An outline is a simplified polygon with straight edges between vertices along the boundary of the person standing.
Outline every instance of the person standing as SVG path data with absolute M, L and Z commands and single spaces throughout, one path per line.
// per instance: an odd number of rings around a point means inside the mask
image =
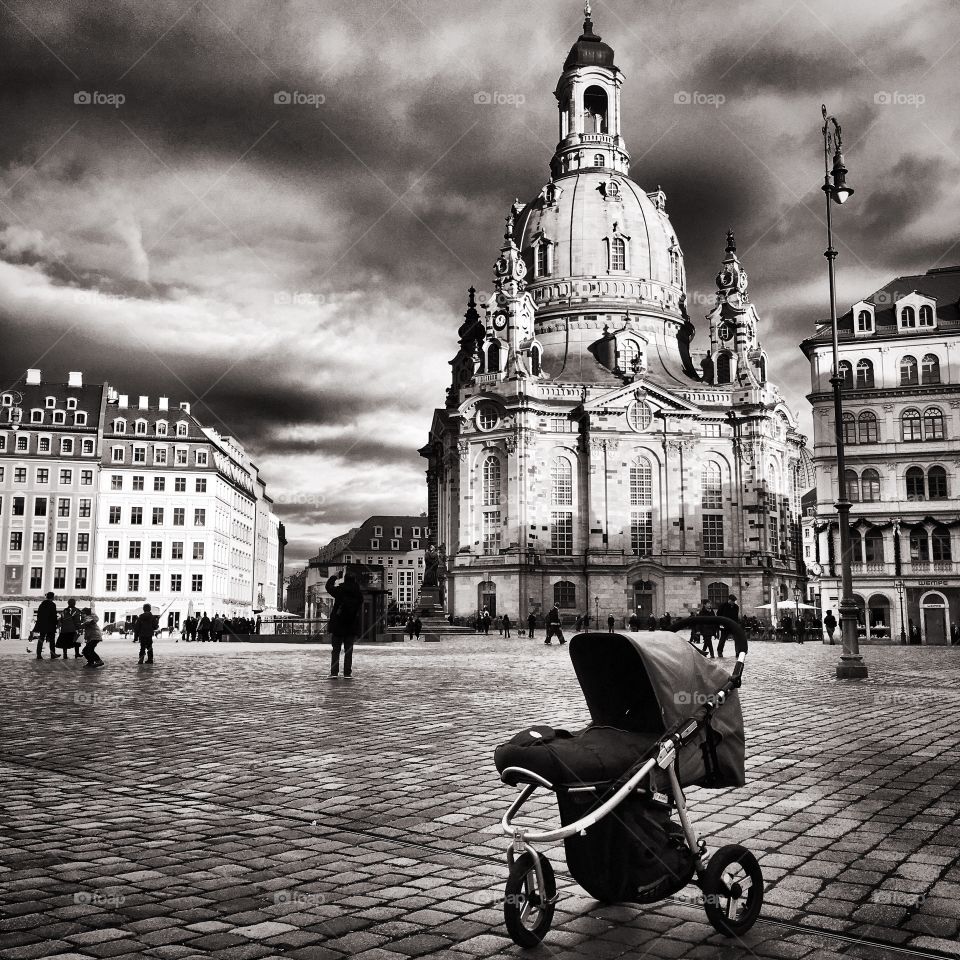
M 512 625 L 508 615 L 504 614 L 501 622 L 503 635 L 508 639 L 512 637 L 510 631 Z
M 212 622 L 213 639 L 217 642 L 221 642 L 223 637 L 225 622 L 223 617 L 217 612 Z
M 66 661 L 69 657 L 69 652 L 73 650 L 75 659 L 80 658 L 78 635 L 80 631 L 81 617 L 80 611 L 76 607 L 76 600 L 71 598 L 67 603 L 67 607 L 61 611 L 59 623 L 60 630 L 57 645 L 63 651 L 62 655 Z
M 702 642 L 702 651 L 710 658 L 715 658 L 715 653 L 713 644 L 714 632 L 714 627 L 710 625 L 705 625 L 698 628 L 699 637 Z M 716 615 L 711 601 L 707 599 L 702 602 L 698 616 L 709 617 L 713 617 Z
M 528 634 L 531 639 L 535 638 L 536 616 L 532 611 L 528 616 L 527 621 Z
M 656 631 L 658 628 L 658 622 L 656 617 L 652 614 L 648 617 L 646 625 L 646 629 L 650 631 Z
M 951 626 L 950 634 L 951 638 L 951 645 L 960 646 L 960 624 L 954 622 Z
M 575 632 L 580 632 L 583 625 L 583 621 L 584 619 L 582 615 L 577 615 L 575 622 L 575 627 L 574 625 Z
M 669 612 L 667 612 L 659 619 L 659 629 L 668 631 L 672 629 L 672 618 Z
M 363 601 L 363 596 L 354 574 L 343 571 L 327 579 L 326 590 L 334 599 L 327 627 L 332 640 L 330 678 L 339 677 L 341 649 L 343 652 L 343 675 L 345 679 L 352 679 L 352 666 L 353 648 L 359 629 L 359 622 Z M 337 584 L 338 578 L 342 578 L 342 582 Z
M 414 619 L 412 615 L 410 615 L 407 620 L 406 627 L 406 632 L 409 640 L 412 641 L 414 637 Z
M 36 659 L 43 660 L 42 653 L 44 643 L 48 641 L 50 650 L 50 659 L 60 659 L 55 650 L 55 637 L 58 620 L 58 614 L 53 592 L 48 592 L 38 608 L 35 629 L 38 635 L 36 651 Z
M 134 625 L 134 638 L 140 643 L 138 663 L 143 665 L 145 654 L 147 664 L 152 664 L 154 660 L 153 653 L 153 638 L 159 624 L 158 617 L 151 612 L 151 605 L 148 603 L 143 605 L 143 611 L 136 619 Z
M 629 628 L 631 632 L 636 632 L 640 630 L 641 626 L 640 618 L 637 612 L 633 612 L 629 619 Z
M 422 627 L 422 621 L 418 615 L 413 621 L 413 629 L 416 639 L 419 640 L 421 635 Z
M 88 607 L 81 609 L 81 627 L 83 631 L 85 643 L 82 652 L 83 657 L 87 660 L 86 667 L 91 668 L 96 668 L 105 664 L 96 652 L 96 646 L 102 641 L 102 635 L 99 626 L 99 617 Z
M 913 620 L 912 618 L 908 620 L 909 626 L 909 641 L 911 645 L 920 645 L 922 639 L 920 630 Z
M 488 636 L 491 620 L 491 615 L 488 609 L 484 608 L 482 615 L 483 633 Z
M 835 645 L 834 637 L 837 626 L 837 621 L 830 608 L 823 619 L 823 623 L 828 635 L 830 645 Z
M 607 619 L 608 632 L 613 634 L 615 627 L 615 618 L 611 613 Z
M 739 624 L 740 620 L 740 612 L 736 596 L 731 593 L 725 602 L 720 607 L 717 611 L 717 616 L 725 618 Z M 717 656 L 721 658 L 724 656 L 724 647 L 727 640 L 732 634 L 726 628 L 721 628 L 717 650 Z
M 548 613 L 546 619 L 546 638 L 544 643 L 550 646 L 553 635 L 556 634 L 561 646 L 566 642 L 562 632 L 560 614 L 558 605 L 554 604 L 552 608 Z

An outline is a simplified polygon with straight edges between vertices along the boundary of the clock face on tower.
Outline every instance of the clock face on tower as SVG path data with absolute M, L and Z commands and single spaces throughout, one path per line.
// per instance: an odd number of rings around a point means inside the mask
M 501 332 L 507 325 L 507 318 L 505 314 L 501 313 L 496 313 L 493 317 L 493 327 Z
M 721 340 L 728 341 L 733 337 L 733 328 L 728 322 L 724 321 L 718 326 L 718 335 Z

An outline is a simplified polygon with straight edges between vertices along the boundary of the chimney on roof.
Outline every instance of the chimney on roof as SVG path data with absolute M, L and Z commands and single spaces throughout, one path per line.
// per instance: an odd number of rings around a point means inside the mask
M 191 411 L 191 406 L 189 402 L 179 402 L 179 409 L 183 411 L 189 415 Z
M 139 409 L 144 410 L 148 409 L 149 405 L 149 397 L 145 395 L 139 395 Z
M 77 371 L 73 371 L 68 373 L 68 387 L 73 388 L 82 388 L 83 384 L 83 376 L 82 372 Z
M 107 396 L 108 402 L 116 402 L 118 397 L 117 389 L 113 387 L 108 387 Z
M 41 369 L 31 368 L 27 370 L 26 377 L 26 385 L 37 385 L 41 383 Z
M 168 397 L 159 397 L 158 402 L 158 409 L 165 412 L 169 410 Z
M 125 409 L 128 407 L 129 401 L 128 395 L 124 394 L 120 394 L 118 397 L 118 407 L 121 409 Z

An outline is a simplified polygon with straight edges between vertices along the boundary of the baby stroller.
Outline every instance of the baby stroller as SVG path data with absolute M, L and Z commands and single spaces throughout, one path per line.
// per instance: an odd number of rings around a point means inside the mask
M 504 901 L 505 922 L 512 939 L 523 948 L 537 946 L 550 929 L 557 899 L 555 878 L 550 862 L 537 848 L 563 840 L 568 867 L 576 881 L 594 898 L 607 903 L 650 903 L 670 897 L 692 881 L 701 888 L 706 916 L 716 930 L 727 937 L 746 933 L 757 920 L 763 900 L 763 877 L 756 857 L 741 845 L 727 845 L 710 855 L 689 821 L 682 788 L 696 786 L 718 789 L 745 784 L 743 723 L 738 694 L 746 653 L 739 653 L 732 675 L 672 631 L 630 633 L 583 633 L 570 640 L 570 656 L 593 722 L 578 734 L 543 726 L 529 727 L 495 750 L 495 762 L 502 781 L 521 790 L 502 820 L 503 831 L 513 839 L 507 854 L 509 869 Z M 562 828 L 538 832 L 515 825 L 513 820 L 538 787 L 555 792 Z M 698 626 L 723 627 L 746 646 L 740 625 L 718 617 L 694 617 L 674 624 L 672 630 Z

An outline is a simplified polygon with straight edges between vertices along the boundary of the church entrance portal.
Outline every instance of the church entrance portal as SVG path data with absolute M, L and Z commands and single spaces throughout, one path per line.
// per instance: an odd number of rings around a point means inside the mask
M 655 588 L 652 581 L 639 580 L 634 583 L 634 609 L 641 618 L 645 618 L 654 615 L 654 596 Z
M 478 607 L 479 611 L 487 610 L 492 618 L 497 616 L 496 601 L 496 586 L 494 582 L 490 581 L 484 581 L 479 584 L 478 589 Z

